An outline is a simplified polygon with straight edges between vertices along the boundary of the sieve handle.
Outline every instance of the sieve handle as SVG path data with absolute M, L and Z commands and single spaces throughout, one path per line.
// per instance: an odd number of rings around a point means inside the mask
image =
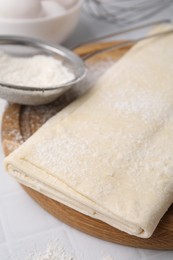
M 129 46 L 135 43 L 139 42 L 143 40 L 145 40 L 156 37 L 160 37 L 168 35 L 172 33 L 173 33 L 173 29 L 169 30 L 167 30 L 167 31 L 154 34 L 143 37 L 138 38 L 133 40 L 127 41 L 121 42 L 123 43 L 112 45 L 114 46 L 106 47 L 100 50 L 94 51 L 82 57 L 83 60 L 86 60 L 98 54 L 109 51 L 122 48 L 128 46 Z

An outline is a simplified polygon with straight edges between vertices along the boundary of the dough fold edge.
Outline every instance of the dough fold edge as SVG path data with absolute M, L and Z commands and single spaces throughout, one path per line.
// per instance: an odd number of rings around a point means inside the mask
M 5 167 L 9 174 L 16 179 L 19 183 L 28 187 L 44 195 L 77 211 L 92 218 L 100 220 L 115 228 L 134 236 L 142 238 L 147 238 L 151 237 L 161 218 L 165 213 L 165 207 L 164 207 L 162 216 L 156 221 L 151 224 L 151 220 L 149 220 L 149 223 L 144 223 L 144 227 L 138 223 L 132 223 L 134 222 L 122 218 L 114 214 L 108 210 L 107 214 L 104 214 L 105 209 L 96 204 L 91 207 L 92 202 L 84 196 L 80 193 L 80 199 L 76 200 L 74 195 L 79 197 L 79 193 L 73 194 L 71 197 L 69 194 L 65 194 L 60 190 L 56 189 L 50 184 L 51 180 L 45 181 L 44 179 L 44 183 L 40 180 L 38 172 L 41 170 L 39 169 L 34 169 L 33 165 L 29 167 L 31 167 L 34 173 L 38 173 L 38 178 L 35 178 L 29 174 L 29 176 L 26 171 L 21 170 L 21 163 L 20 166 L 20 170 L 14 163 L 10 163 L 9 159 L 5 159 Z M 59 181 L 59 187 L 62 186 L 62 189 L 65 184 L 58 180 L 57 179 L 56 186 Z M 173 201 L 169 201 L 166 206 L 167 210 Z M 26 163 L 24 161 L 23 165 Z M 69 191 L 70 193 L 70 188 Z

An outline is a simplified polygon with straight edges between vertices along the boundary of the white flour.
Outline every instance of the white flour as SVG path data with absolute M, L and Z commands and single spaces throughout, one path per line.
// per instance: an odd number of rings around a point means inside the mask
M 74 74 L 68 70 L 68 68 L 63 65 L 61 61 L 49 56 L 42 55 L 38 55 L 31 57 L 13 57 L 6 54 L 0 51 L 0 82 L 3 82 L 15 85 L 33 87 L 38 87 L 42 88 L 55 86 L 72 80 L 74 79 Z
M 44 252 L 36 252 L 31 254 L 24 259 L 25 260 L 76 260 L 72 254 L 73 253 L 68 253 L 60 243 L 56 242 L 50 242 L 47 246 L 47 247 Z
M 83 255 L 82 251 L 81 253 L 80 251 L 80 255 L 76 256 L 73 252 L 67 251 L 63 246 L 58 240 L 52 240 L 54 241 L 49 241 L 49 242 L 46 246 L 45 250 L 44 251 L 36 250 L 23 258 L 22 259 L 14 258 L 11 260 L 90 260 L 90 256 L 86 255 Z M 102 254 L 104 255 L 100 258 L 94 259 L 97 260 L 114 260 L 116 259 L 111 256 Z

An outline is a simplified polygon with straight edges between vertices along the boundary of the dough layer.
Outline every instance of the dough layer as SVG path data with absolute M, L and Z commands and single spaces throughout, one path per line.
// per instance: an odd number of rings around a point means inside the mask
M 91 91 L 53 117 L 22 145 L 5 159 L 5 165 L 8 172 L 20 182 L 58 201 L 87 215 L 101 220 L 121 230 L 133 235 L 146 238 L 151 236 L 161 218 L 173 201 L 173 47 L 173 34 L 163 37 L 159 37 L 138 43 L 103 75 Z M 157 31 L 172 29 L 172 26 L 164 26 Z

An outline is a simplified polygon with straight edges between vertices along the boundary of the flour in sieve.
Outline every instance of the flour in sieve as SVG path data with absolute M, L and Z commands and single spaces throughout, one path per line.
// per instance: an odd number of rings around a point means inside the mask
M 68 68 L 63 65 L 61 61 L 49 56 L 43 55 L 36 55 L 32 57 L 13 57 L 8 55 L 3 52 L 0 52 L 0 82 L 2 82 L 15 85 L 33 87 L 38 87 L 42 88 L 46 87 L 50 87 L 65 83 L 74 79 L 74 74 L 68 70 Z

